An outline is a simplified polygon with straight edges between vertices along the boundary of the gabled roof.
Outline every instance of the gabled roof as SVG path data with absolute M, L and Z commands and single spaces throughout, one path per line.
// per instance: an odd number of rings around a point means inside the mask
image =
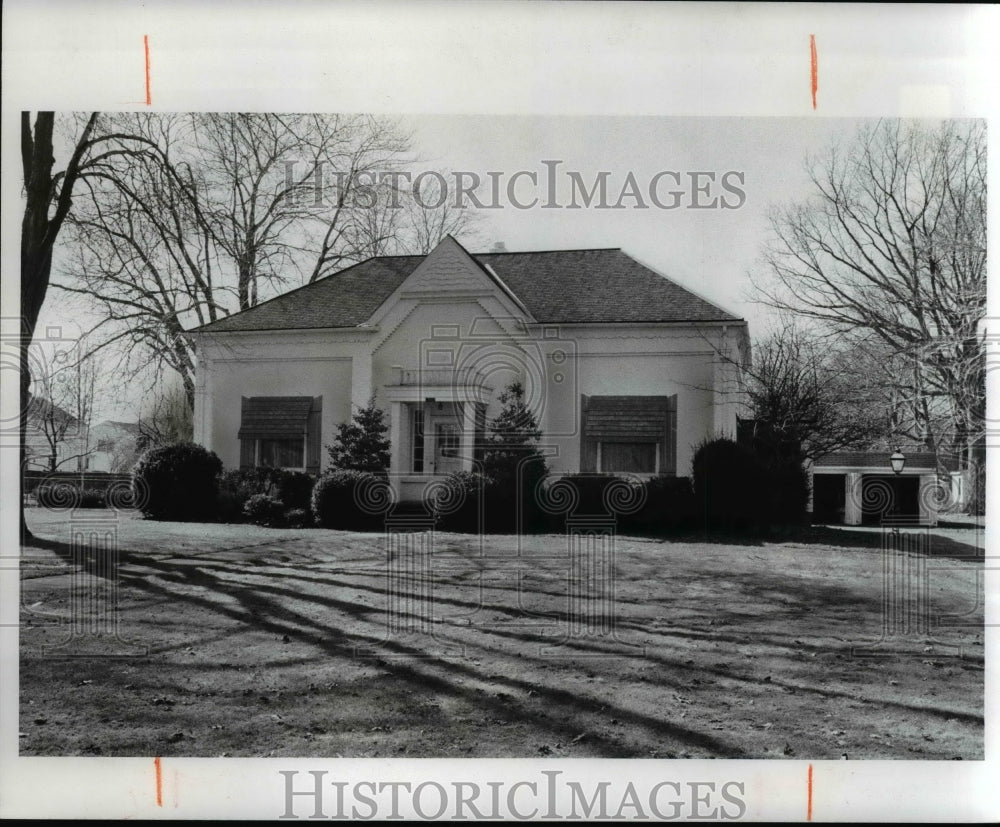
M 75 416 L 47 398 L 28 393 L 29 398 L 27 411 L 28 421 L 35 421 L 49 418 L 73 425 L 79 422 Z
M 499 279 L 539 323 L 606 323 L 742 321 L 738 318 L 630 257 L 619 248 L 605 249 L 469 254 L 483 270 Z M 199 332 L 224 332 L 355 327 L 367 321 L 377 309 L 421 263 L 425 256 L 390 256 L 373 258 L 247 310 L 195 329 Z

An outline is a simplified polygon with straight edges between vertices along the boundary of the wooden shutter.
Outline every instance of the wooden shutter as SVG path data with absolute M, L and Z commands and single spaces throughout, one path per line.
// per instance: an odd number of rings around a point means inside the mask
M 305 466 L 308 473 L 318 474 L 320 470 L 320 461 L 322 437 L 321 429 L 322 413 L 322 397 L 314 397 L 308 418 L 306 442 L 306 453 Z
M 255 439 L 247 437 L 239 437 L 240 445 L 240 465 L 241 469 L 252 468 L 255 463 Z M 247 397 L 241 397 L 241 423 L 246 418 L 247 401 Z
M 676 475 L 677 471 L 677 394 L 667 398 L 665 440 L 661 454 L 660 474 L 667 475 Z
M 581 415 L 580 419 L 581 427 L 580 468 L 581 472 L 597 472 L 597 447 L 598 441 L 593 435 L 588 433 L 587 424 L 590 411 L 590 397 L 586 395 L 581 395 Z

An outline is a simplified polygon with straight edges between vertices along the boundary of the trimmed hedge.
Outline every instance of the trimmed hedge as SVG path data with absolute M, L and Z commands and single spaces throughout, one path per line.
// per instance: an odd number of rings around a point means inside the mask
M 36 487 L 34 492 L 38 505 L 43 508 L 58 510 L 78 508 L 90 509 L 103 508 L 107 507 L 106 494 L 104 490 L 92 488 L 83 488 L 70 482 L 47 482 Z
M 763 467 L 757 455 L 749 448 L 724 437 L 703 442 L 697 449 L 692 462 L 693 482 L 697 509 L 704 528 L 708 530 L 735 531 L 746 529 L 764 522 L 764 476 Z
M 141 511 L 149 520 L 210 521 L 216 517 L 218 489 L 218 478 L 223 465 L 217 455 L 194 443 L 178 443 L 148 450 L 137 461 L 133 474 L 133 483 Z
M 509 477 L 497 477 L 479 472 L 462 471 L 449 475 L 444 482 L 445 489 L 432 504 L 438 527 L 443 530 L 467 533 L 509 534 L 519 531 L 530 532 L 551 530 L 551 517 L 540 507 L 535 490 L 545 476 L 544 464 L 529 462 L 521 469 L 522 481 Z
M 495 493 L 497 489 L 496 481 L 482 473 L 465 471 L 452 473 L 444 480 L 444 487 L 430 504 L 438 529 L 463 533 L 479 533 L 483 528 L 480 509 L 484 499 L 488 500 L 491 493 Z
M 657 534 L 689 527 L 693 523 L 694 497 L 690 479 L 685 477 L 657 476 L 639 480 L 633 477 L 596 473 L 579 473 L 562 476 L 553 483 L 546 498 L 546 510 L 553 514 L 552 525 L 554 530 L 565 530 L 567 521 L 574 517 L 605 517 L 614 520 L 618 531 L 645 534 Z
M 687 477 L 657 476 L 647 480 L 642 484 L 645 491 L 644 503 L 637 512 L 623 516 L 623 530 L 655 534 L 686 529 L 692 527 L 695 522 L 695 497 L 691 479 Z
M 793 460 L 768 464 L 749 447 L 724 438 L 703 442 L 696 451 L 693 462 L 693 478 L 696 507 L 703 526 L 708 530 L 735 531 L 751 529 L 767 529 L 773 526 L 796 524 L 804 522 L 809 496 L 809 478 L 801 464 Z
M 349 470 L 334 470 L 319 478 L 312 490 L 311 508 L 316 522 L 323 527 L 348 530 L 377 530 L 383 527 L 385 514 L 391 506 L 391 490 L 383 477 L 369 472 Z

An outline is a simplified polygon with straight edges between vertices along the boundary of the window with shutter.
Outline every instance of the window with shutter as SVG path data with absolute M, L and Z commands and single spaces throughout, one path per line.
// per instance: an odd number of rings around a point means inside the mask
M 676 408 L 677 396 L 581 396 L 581 471 L 588 472 L 660 474 L 676 475 Z
M 241 426 L 239 431 L 241 467 L 266 467 L 285 468 L 318 473 L 320 462 L 322 397 L 242 397 Z

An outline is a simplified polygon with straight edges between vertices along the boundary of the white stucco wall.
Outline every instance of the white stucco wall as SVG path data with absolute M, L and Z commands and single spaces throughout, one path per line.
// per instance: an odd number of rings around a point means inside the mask
M 722 327 L 706 327 L 698 331 L 676 325 L 608 326 L 567 326 L 558 327 L 559 339 L 543 339 L 549 354 L 547 392 L 543 423 L 546 440 L 558 448 L 558 456 L 551 460 L 550 467 L 556 472 L 572 472 L 580 467 L 580 395 L 630 395 L 677 396 L 677 474 L 688 475 L 694 448 L 701 440 L 717 433 L 735 434 L 737 404 L 729 395 L 722 393 L 721 376 L 717 376 L 716 353 L 722 334 Z M 550 357 L 560 341 L 568 359 L 558 364 Z
M 708 325 L 698 329 L 677 325 L 519 325 L 514 319 L 510 303 L 477 289 L 464 296 L 400 295 L 379 319 L 377 328 L 342 331 L 300 331 L 220 335 L 199 340 L 195 427 L 195 439 L 215 451 L 227 467 L 238 467 L 241 396 L 309 395 L 323 397 L 321 462 L 326 466 L 327 450 L 337 424 L 350 418 L 353 405 L 363 404 L 373 390 L 378 404 L 389 412 L 385 388 L 394 378 L 393 368 L 476 367 L 494 390 L 486 414 L 492 418 L 499 410 L 498 396 L 512 379 L 520 379 L 539 418 L 545 445 L 556 451 L 548 463 L 554 472 L 573 472 L 580 468 L 580 396 L 585 395 L 677 395 L 677 474 L 689 475 L 693 449 L 702 439 L 720 433 L 734 434 L 738 402 L 733 393 L 733 369 L 721 366 L 716 351 L 725 337 L 738 338 L 746 328 L 740 325 Z
M 363 376 L 368 370 L 368 336 L 352 336 L 297 331 L 284 333 L 232 334 L 199 341 L 194 440 L 217 453 L 227 469 L 239 467 L 239 432 L 242 396 L 322 396 L 321 445 L 321 463 L 326 464 L 326 445 L 330 443 L 337 424 L 351 418 L 352 394 L 359 372 Z

